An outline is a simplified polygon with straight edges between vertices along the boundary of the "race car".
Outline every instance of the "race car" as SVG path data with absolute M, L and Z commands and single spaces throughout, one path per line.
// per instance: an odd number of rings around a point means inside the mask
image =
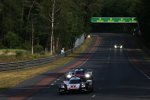
M 67 73 L 66 75 L 66 79 L 70 79 L 70 78 L 75 76 L 80 78 L 84 81 L 88 80 L 92 80 L 93 79 L 92 70 L 79 68 L 77 69 L 76 69 L 72 71 Z
M 123 47 L 123 45 L 119 44 L 121 45 L 116 45 L 115 43 L 114 48 L 117 49 L 117 48 L 122 49 Z
M 60 84 L 59 87 L 58 91 L 59 93 L 60 94 L 72 92 L 88 92 L 88 93 L 93 91 L 93 81 L 91 80 L 84 81 L 80 78 L 75 76 L 73 77 L 68 80 L 62 81 L 64 82 Z

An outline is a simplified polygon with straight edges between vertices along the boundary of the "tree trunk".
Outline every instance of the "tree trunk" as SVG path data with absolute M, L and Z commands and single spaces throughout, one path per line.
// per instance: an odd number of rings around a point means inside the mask
M 53 54 L 54 45 L 53 41 L 54 43 L 54 38 L 53 40 L 54 36 L 54 24 L 55 10 L 55 0 L 53 0 L 52 11 L 51 24 L 51 54 Z
M 32 48 L 31 52 L 33 56 L 34 52 L 34 30 L 33 19 L 32 21 L 32 34 L 31 39 L 32 37 L 31 42 L 31 46 L 32 44 L 31 50 Z
M 60 49 L 59 48 L 59 42 L 60 38 L 58 37 L 57 36 L 56 43 L 56 50 Z
M 24 15 L 24 10 L 25 0 L 23 0 L 22 3 L 22 7 L 21 16 L 20 29 L 21 31 L 20 32 L 24 31 L 22 30 L 23 28 L 24 17 L 23 19 Z
M 33 8 L 35 3 L 36 3 L 36 0 L 33 1 L 28 13 L 28 17 L 27 17 L 29 21 L 29 19 L 31 14 L 32 8 Z

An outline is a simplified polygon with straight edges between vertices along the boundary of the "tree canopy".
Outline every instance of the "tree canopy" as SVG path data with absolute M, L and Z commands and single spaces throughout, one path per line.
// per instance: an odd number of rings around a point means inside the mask
M 90 18 L 94 16 L 121 16 L 121 17 L 132 16 L 138 17 L 140 23 L 141 29 L 146 39 L 149 40 L 149 29 L 150 25 L 149 23 L 150 21 L 149 17 L 150 3 L 146 0 L 94 0 L 0 0 L 0 48 L 18 48 L 30 50 L 35 47 L 39 46 L 44 49 L 50 50 L 53 45 L 53 52 L 55 52 L 63 47 L 67 49 L 72 48 L 77 37 L 84 33 L 88 34 L 91 30 L 90 23 Z M 53 44 L 50 43 L 53 41 Z

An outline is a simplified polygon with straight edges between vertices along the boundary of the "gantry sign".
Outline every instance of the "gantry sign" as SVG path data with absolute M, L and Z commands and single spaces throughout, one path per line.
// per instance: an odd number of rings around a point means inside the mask
M 92 17 L 91 19 L 91 23 L 138 23 L 138 20 L 137 22 L 136 17 Z

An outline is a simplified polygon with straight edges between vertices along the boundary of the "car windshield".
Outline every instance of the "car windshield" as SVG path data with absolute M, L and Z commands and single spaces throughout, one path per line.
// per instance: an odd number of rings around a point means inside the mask
M 70 80 L 69 84 L 77 84 L 81 82 L 81 80 L 80 79 L 76 80 L 78 79 L 74 80 Z
M 75 74 L 84 74 L 84 71 L 76 71 Z

